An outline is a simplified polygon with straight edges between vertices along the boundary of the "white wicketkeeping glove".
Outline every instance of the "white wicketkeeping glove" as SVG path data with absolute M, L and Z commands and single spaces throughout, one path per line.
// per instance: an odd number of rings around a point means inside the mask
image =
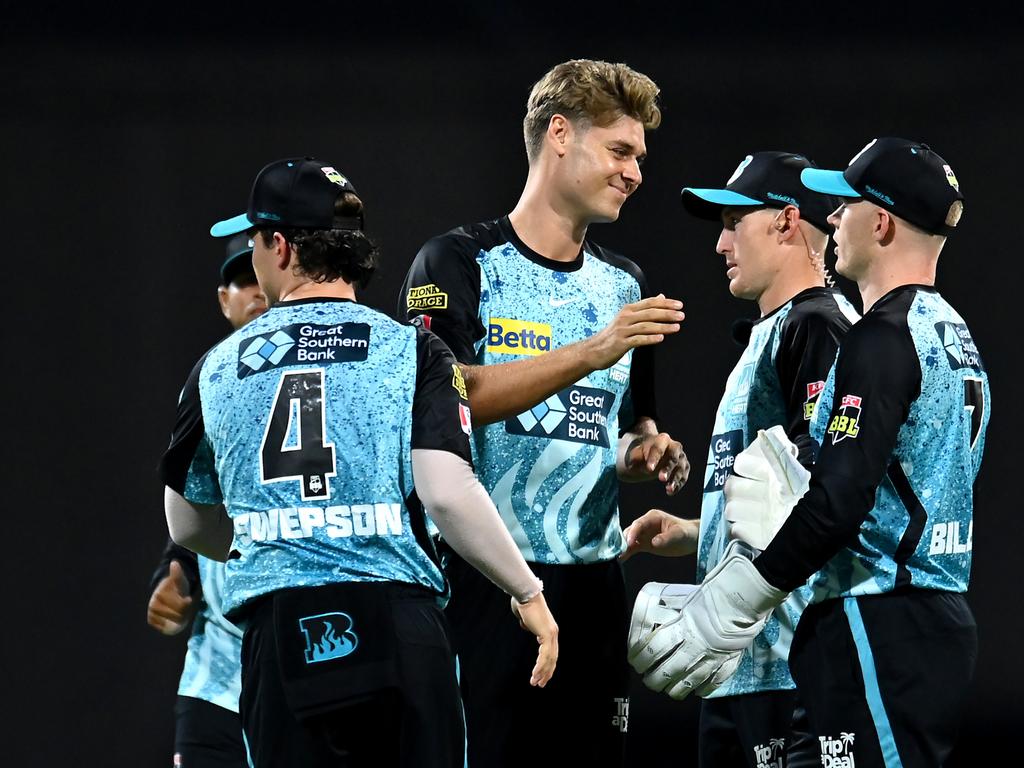
M 641 592 L 634 607 L 629 636 L 629 661 L 648 687 L 656 691 L 666 691 L 673 699 L 682 699 L 694 692 L 703 696 L 712 692 L 736 671 L 741 655 L 763 628 L 772 610 L 784 600 L 787 594 L 771 586 L 758 573 L 751 560 L 754 552 L 742 541 L 732 541 L 728 547 L 721 562 L 711 571 L 700 586 L 684 591 L 688 585 L 673 585 L 678 591 L 667 591 L 662 584 L 650 583 Z
M 810 472 L 797 461 L 798 449 L 789 439 L 781 426 L 776 425 L 767 430 L 759 430 L 757 437 L 747 448 L 737 455 L 733 468 L 734 473 L 727 479 L 724 490 L 726 501 L 724 515 L 729 524 L 730 538 L 739 539 L 760 550 L 765 549 L 783 524 L 798 501 L 807 492 Z

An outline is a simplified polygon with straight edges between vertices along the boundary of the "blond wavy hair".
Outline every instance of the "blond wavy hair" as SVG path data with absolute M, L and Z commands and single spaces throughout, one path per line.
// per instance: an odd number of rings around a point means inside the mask
M 528 156 L 531 162 L 537 157 L 552 116 L 559 113 L 578 125 L 604 127 L 624 116 L 632 117 L 642 123 L 645 129 L 653 130 L 661 124 L 661 111 L 656 102 L 660 89 L 651 78 L 634 70 L 625 64 L 584 59 L 566 61 L 555 66 L 534 85 L 529 95 L 524 123 L 524 135 Z

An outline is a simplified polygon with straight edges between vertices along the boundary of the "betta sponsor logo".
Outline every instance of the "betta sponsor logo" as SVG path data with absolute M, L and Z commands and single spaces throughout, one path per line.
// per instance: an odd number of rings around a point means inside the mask
M 806 384 L 807 397 L 803 405 L 803 419 L 808 422 L 812 417 L 825 385 L 824 381 L 819 381 Z
M 831 436 L 833 445 L 847 438 L 856 438 L 859 433 L 859 422 L 862 404 L 862 397 L 854 395 L 844 395 L 841 400 L 840 410 L 833 417 L 827 431 Z
M 503 318 L 491 318 L 488 328 L 487 345 L 488 350 L 496 354 L 529 355 L 539 355 L 551 350 L 552 344 L 552 330 L 549 324 Z

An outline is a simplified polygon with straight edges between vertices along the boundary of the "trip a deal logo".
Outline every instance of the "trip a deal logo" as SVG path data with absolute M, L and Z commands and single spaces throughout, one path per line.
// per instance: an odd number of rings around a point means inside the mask
M 487 350 L 495 354 L 526 355 L 539 355 L 549 351 L 552 346 L 552 330 L 549 324 L 505 318 L 491 318 L 488 328 Z
M 553 395 L 533 408 L 505 422 L 506 432 L 512 434 L 590 444 L 603 447 L 610 447 L 607 424 L 615 395 L 605 390 L 575 385 Z

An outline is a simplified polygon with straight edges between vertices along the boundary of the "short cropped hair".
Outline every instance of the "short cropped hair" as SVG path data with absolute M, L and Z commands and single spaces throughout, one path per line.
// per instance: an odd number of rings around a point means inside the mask
M 560 113 L 574 123 L 604 127 L 624 116 L 632 117 L 642 123 L 645 129 L 653 130 L 661 124 L 661 111 L 656 102 L 660 89 L 649 77 L 632 69 L 624 64 L 584 59 L 567 61 L 555 66 L 534 85 L 529 96 L 524 124 L 524 135 L 528 157 L 531 162 L 537 157 L 552 116 Z

